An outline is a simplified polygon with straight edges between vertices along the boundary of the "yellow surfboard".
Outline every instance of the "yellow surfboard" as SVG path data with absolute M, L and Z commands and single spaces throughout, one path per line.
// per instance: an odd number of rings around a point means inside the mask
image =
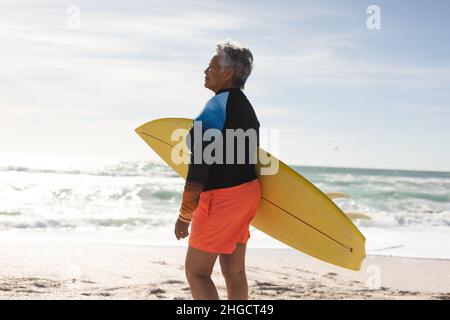
M 348 217 L 338 208 L 334 202 L 311 183 L 294 170 L 260 148 L 260 160 L 262 153 L 274 160 L 279 161 L 279 169 L 275 175 L 261 175 L 260 171 L 268 166 L 257 163 L 257 172 L 261 187 L 261 199 L 260 206 L 256 215 L 252 222 L 252 226 L 287 245 L 311 256 L 335 265 L 354 270 L 359 270 L 365 257 L 365 238 Z M 173 139 L 172 135 L 176 129 L 189 130 L 192 126 L 192 120 L 181 118 L 163 118 L 146 123 L 135 129 L 136 133 L 174 170 L 185 179 L 187 175 L 189 154 L 178 139 Z M 179 159 L 174 161 L 173 153 L 185 158 L 182 163 L 178 163 Z

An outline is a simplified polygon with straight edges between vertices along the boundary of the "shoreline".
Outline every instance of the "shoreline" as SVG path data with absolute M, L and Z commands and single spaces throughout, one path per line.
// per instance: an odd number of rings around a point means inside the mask
M 181 248 L 185 247 L 184 240 L 187 244 L 187 239 L 181 240 L 180 242 L 174 239 L 170 240 L 167 235 L 172 235 L 173 231 L 170 227 L 157 230 L 145 229 L 123 230 L 110 230 L 106 229 L 92 230 L 71 230 L 8 230 L 0 232 L 0 239 L 1 243 L 10 242 L 12 238 L 14 242 L 40 240 L 40 241 L 88 244 L 95 244 L 135 246 L 168 247 Z M 248 250 L 286 250 L 303 254 L 274 239 L 264 235 L 269 241 L 265 239 L 262 243 L 260 239 L 255 239 L 255 235 L 252 234 L 248 244 Z M 384 257 L 408 259 L 423 260 L 450 261 L 450 257 L 446 257 L 423 256 L 405 253 L 395 253 L 389 254 L 386 252 L 375 253 L 366 245 L 366 257 Z M 256 237 L 260 237 L 262 233 L 258 230 L 254 230 L 260 233 Z

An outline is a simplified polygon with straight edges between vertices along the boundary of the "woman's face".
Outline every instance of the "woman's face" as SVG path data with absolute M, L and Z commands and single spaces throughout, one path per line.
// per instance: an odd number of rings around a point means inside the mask
M 233 69 L 229 67 L 223 68 L 220 65 L 218 60 L 220 56 L 216 55 L 211 59 L 208 67 L 204 70 L 205 76 L 205 81 L 204 86 L 209 89 L 215 92 L 219 91 L 220 89 L 228 87 L 232 87 L 232 78 L 234 73 Z

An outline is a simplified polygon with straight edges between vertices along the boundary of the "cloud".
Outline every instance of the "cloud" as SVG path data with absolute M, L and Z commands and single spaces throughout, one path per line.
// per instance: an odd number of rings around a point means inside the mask
M 248 1 L 243 2 L 217 1 L 76 1 L 81 9 L 81 30 L 66 30 L 67 8 L 72 1 L 0 1 L 2 12 L 0 19 L 2 51 L 0 110 L 1 143 L 4 150 L 33 147 L 28 129 L 33 128 L 33 137 L 42 142 L 42 152 L 70 149 L 62 139 L 54 137 L 53 133 L 69 129 L 73 152 L 91 152 L 118 153 L 114 144 L 101 144 L 112 136 L 124 146 L 124 154 L 139 154 L 133 131 L 136 126 L 153 118 L 168 116 L 194 117 L 213 93 L 203 88 L 203 71 L 212 55 L 216 41 L 229 37 L 247 44 L 255 55 L 255 69 L 246 87 L 246 91 L 265 127 L 294 128 L 304 124 L 307 117 L 323 120 L 305 126 L 305 136 L 316 143 L 332 144 L 349 139 L 348 132 L 336 125 L 329 132 L 320 127 L 333 124 L 332 111 L 317 107 L 325 104 L 346 105 L 351 96 L 376 92 L 392 105 L 395 98 L 407 107 L 420 94 L 441 99 L 429 103 L 435 109 L 417 103 L 414 110 L 433 113 L 445 109 L 450 83 L 450 68 L 447 63 L 435 68 L 429 64 L 390 60 L 361 55 L 370 40 L 371 33 L 344 22 L 352 18 L 352 11 L 337 5 L 300 2 Z M 348 94 L 346 99 L 333 98 L 333 92 Z M 346 111 L 350 117 L 354 112 L 350 109 Z M 98 128 L 109 128 L 108 133 Z M 313 147 L 314 143 L 303 146 Z
M 283 83 L 300 86 L 302 85 L 344 88 L 359 88 L 394 90 L 400 89 L 405 90 L 439 90 L 450 87 L 450 67 L 420 67 L 408 65 L 392 64 L 388 62 L 373 63 L 363 60 L 356 60 L 343 57 L 335 50 L 315 50 L 311 48 L 308 52 L 273 56 L 268 55 L 260 58 L 258 64 L 258 74 L 266 79 L 277 79 Z

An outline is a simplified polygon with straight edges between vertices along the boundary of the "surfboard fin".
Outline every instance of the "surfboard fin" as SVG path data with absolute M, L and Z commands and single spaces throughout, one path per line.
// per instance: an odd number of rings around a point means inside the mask
M 364 213 L 360 212 L 344 212 L 348 218 L 350 218 L 352 220 L 371 220 L 371 217 L 368 215 Z
M 343 192 L 327 192 L 329 193 L 325 193 L 330 199 L 334 199 L 341 198 L 349 199 L 351 198 L 350 195 L 347 194 Z

